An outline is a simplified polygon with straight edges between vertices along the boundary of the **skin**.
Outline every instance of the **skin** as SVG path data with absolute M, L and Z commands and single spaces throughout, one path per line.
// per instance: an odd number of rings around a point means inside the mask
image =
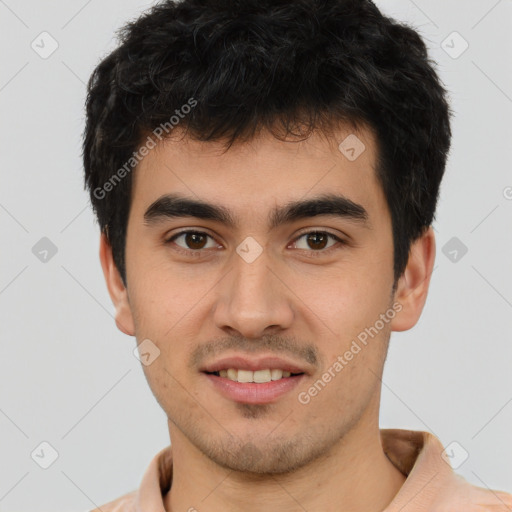
M 407 267 L 393 294 L 393 246 L 390 212 L 375 173 L 376 142 L 368 128 L 356 133 L 367 149 L 354 161 L 349 161 L 338 149 L 338 144 L 354 130 L 342 127 L 330 138 L 316 132 L 304 142 L 282 142 L 263 131 L 249 142 L 236 144 L 225 153 L 220 142 L 200 142 L 178 136 L 163 142 L 148 153 L 135 172 L 126 243 L 127 287 L 121 282 L 106 236 L 101 236 L 100 257 L 109 292 L 116 309 L 117 327 L 140 342 L 148 337 L 160 349 L 160 356 L 144 369 L 148 384 L 167 416 L 173 456 L 173 484 L 164 499 L 166 510 L 186 511 L 193 507 L 201 512 L 226 511 L 269 511 L 380 512 L 391 502 L 406 478 L 391 464 L 382 449 L 378 423 L 382 374 L 391 331 L 406 331 L 417 323 L 426 299 L 435 256 L 435 242 L 432 227 L 412 245 Z M 251 356 L 276 355 L 292 360 L 310 372 L 298 387 L 270 404 L 241 404 L 222 396 L 199 369 L 204 364 L 235 353 Z M 335 191 L 367 209 L 370 228 L 348 219 L 331 216 L 310 217 L 268 231 L 267 214 L 276 205 Z M 151 226 L 144 225 L 143 213 L 163 193 L 177 193 L 228 207 L 240 223 L 236 230 L 217 222 L 193 218 L 170 218 Z M 298 393 L 308 390 L 337 359 L 347 351 L 360 332 L 374 323 L 397 302 L 402 308 L 307 405 L 299 402 Z M 180 254 L 177 249 L 198 250 L 185 236 L 165 245 L 165 240 L 184 229 L 200 230 L 213 237 L 202 240 L 203 254 Z M 248 264 L 235 250 L 247 236 L 252 236 L 264 250 L 254 262 Z M 332 233 L 346 241 L 343 245 L 331 239 L 326 244 L 337 249 L 319 248 L 300 235 L 314 230 Z

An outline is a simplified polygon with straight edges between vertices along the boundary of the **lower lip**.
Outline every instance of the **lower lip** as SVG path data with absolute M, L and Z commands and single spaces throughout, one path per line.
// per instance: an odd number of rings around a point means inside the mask
M 265 383 L 244 383 L 236 382 L 226 378 L 203 372 L 217 390 L 226 397 L 236 402 L 254 404 L 262 404 L 271 402 L 279 398 L 293 389 L 301 382 L 306 375 L 304 374 L 282 378 L 282 379 Z

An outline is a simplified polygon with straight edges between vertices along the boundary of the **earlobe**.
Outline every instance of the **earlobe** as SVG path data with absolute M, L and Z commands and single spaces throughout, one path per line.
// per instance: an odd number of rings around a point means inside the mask
M 116 310 L 115 319 L 116 324 L 119 330 L 128 335 L 134 336 L 135 332 L 133 319 L 126 289 L 113 259 L 112 250 L 111 246 L 105 233 L 101 233 L 99 254 L 102 267 L 109 294 Z
M 427 296 L 435 259 L 436 246 L 433 228 L 430 226 L 411 246 L 407 265 L 405 270 L 398 282 L 395 294 L 395 302 L 400 303 L 401 309 L 391 322 L 391 331 L 404 331 L 413 327 L 420 318 Z

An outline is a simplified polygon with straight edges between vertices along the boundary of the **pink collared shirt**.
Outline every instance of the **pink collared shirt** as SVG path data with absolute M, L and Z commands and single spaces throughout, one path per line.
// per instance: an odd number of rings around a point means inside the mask
M 384 452 L 391 461 L 407 478 L 397 494 L 383 512 L 512 512 L 512 494 L 505 492 L 487 489 L 470 484 L 461 476 L 456 474 L 451 467 L 442 457 L 443 446 L 437 437 L 428 432 L 397 429 L 380 429 Z M 170 488 L 172 481 L 172 453 L 171 446 L 167 446 L 154 456 L 144 474 L 138 489 L 104 505 L 91 512 L 173 512 L 165 510 L 163 498 Z

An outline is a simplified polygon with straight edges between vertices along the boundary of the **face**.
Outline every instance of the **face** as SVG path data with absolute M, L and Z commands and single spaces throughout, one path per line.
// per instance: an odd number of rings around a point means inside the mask
M 375 173 L 376 143 L 370 131 L 356 132 L 366 149 L 353 161 L 337 148 L 352 131 L 348 129 L 329 139 L 317 134 L 302 142 L 282 142 L 265 133 L 248 143 L 239 144 L 224 152 L 221 144 L 183 139 L 167 140 L 149 152 L 135 172 L 126 244 L 127 306 L 117 317 L 139 342 L 149 339 L 150 352 L 159 356 L 143 367 L 150 387 L 169 420 L 170 430 L 224 468 L 259 473 L 286 473 L 328 454 L 330 449 L 366 418 L 377 415 L 381 376 L 391 330 L 398 314 L 393 307 L 393 243 L 389 210 Z M 289 365 L 299 374 L 267 383 L 234 383 L 226 377 L 206 374 L 204 369 L 244 368 L 269 356 L 280 360 L 261 363 L 270 370 Z M 218 208 L 176 208 L 176 202 L 161 200 L 166 194 L 212 205 Z M 248 360 L 225 363 L 220 360 L 238 356 Z M 254 374 L 240 372 L 241 380 Z M 339 201 L 320 202 L 328 196 Z

